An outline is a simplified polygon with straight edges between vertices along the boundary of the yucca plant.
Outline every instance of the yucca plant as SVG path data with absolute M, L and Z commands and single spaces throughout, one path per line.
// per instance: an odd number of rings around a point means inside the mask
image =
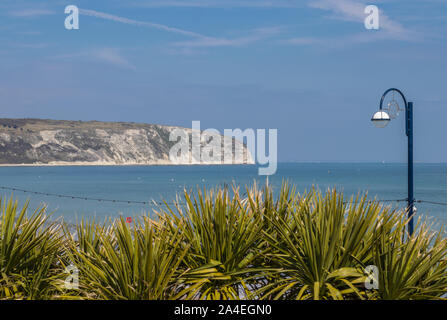
M 371 245 L 378 225 L 382 225 L 383 231 L 390 230 L 394 227 L 397 221 L 392 211 L 379 207 L 377 203 L 367 202 L 366 197 L 353 199 L 348 203 L 344 201 L 343 196 L 334 189 L 324 195 L 318 191 L 314 190 L 302 196 L 294 196 L 295 200 L 290 203 L 287 213 L 280 216 L 269 215 L 270 222 L 274 228 L 274 232 L 264 232 L 264 237 L 272 249 L 266 254 L 273 266 L 280 270 L 273 275 L 268 284 L 259 290 L 259 294 L 265 299 L 362 299 L 366 298 L 363 284 L 365 280 L 364 267 L 372 261 Z
M 110 226 L 103 225 L 99 226 L 94 223 L 84 223 L 78 228 L 77 239 L 73 236 L 70 241 L 69 259 L 79 270 L 79 288 L 82 298 L 107 299 L 124 299 L 141 300 L 176 299 L 188 293 L 188 289 L 178 282 L 178 278 L 181 274 L 178 268 L 182 261 L 188 247 L 180 246 L 181 242 L 180 229 L 172 233 L 161 227 L 154 227 L 155 222 L 146 217 L 143 221 L 137 220 L 132 228 L 122 217 Z
M 198 191 L 196 195 L 185 191 L 183 200 L 174 206 L 167 205 L 157 210 L 158 222 L 144 216 L 130 224 L 122 218 L 99 223 L 84 220 L 61 231 L 61 224 L 49 221 L 43 207 L 27 217 L 28 204 L 21 208 L 11 199 L 0 203 L 2 210 L 0 218 L 0 299 L 305 299 L 441 299 L 447 296 L 447 242 L 442 228 L 439 232 L 420 220 L 413 236 L 409 236 L 406 231 L 408 220 L 405 211 L 384 207 L 364 196 L 344 200 L 343 195 L 334 189 L 324 193 L 314 189 L 301 195 L 289 183 L 284 183 L 276 197 L 268 183 L 261 191 L 255 186 L 246 189 L 243 196 L 236 187 L 231 192 L 226 188 Z M 73 264 L 79 271 L 79 290 L 65 289 L 65 268 Z M 377 266 L 376 280 L 378 289 L 368 290 L 365 286 L 365 266 Z
M 447 239 L 442 237 L 443 229 L 435 233 L 425 221 L 419 220 L 416 228 L 416 232 L 412 237 L 405 236 L 405 226 L 401 226 L 388 233 L 381 232 L 371 245 L 373 257 L 372 262 L 378 269 L 378 289 L 368 293 L 371 299 L 397 300 L 402 299 L 435 299 L 446 298 L 447 290 Z M 405 220 L 405 212 L 402 212 L 402 220 Z
M 233 189 L 233 197 L 230 197 L 228 188 L 206 191 L 198 191 L 197 196 L 191 196 L 188 192 L 184 192 L 185 206 L 178 204 L 173 208 L 167 205 L 167 209 L 159 212 L 160 220 L 170 227 L 171 232 L 175 233 L 178 229 L 182 230 L 183 239 L 182 244 L 189 247 L 183 265 L 186 270 L 184 277 L 185 284 L 196 288 L 183 298 L 190 299 L 236 299 L 247 298 L 251 293 L 250 287 L 251 282 L 264 267 L 253 264 L 259 254 L 262 234 L 263 220 L 259 206 L 261 193 L 254 186 L 252 190 L 247 190 L 247 197 L 242 199 L 237 188 Z
M 44 207 L 36 210 L 30 217 L 27 216 L 28 202 L 19 210 L 18 203 L 11 198 L 7 201 L 0 200 L 0 206 L 2 211 L 0 219 L 0 298 L 7 299 L 50 299 L 57 289 L 53 284 L 60 276 L 62 272 L 57 258 L 64 243 L 59 224 L 49 222 Z

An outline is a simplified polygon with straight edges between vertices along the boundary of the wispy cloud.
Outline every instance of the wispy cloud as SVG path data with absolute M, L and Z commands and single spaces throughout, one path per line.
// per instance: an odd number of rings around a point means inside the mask
M 135 64 L 133 64 L 122 55 L 118 49 L 114 48 L 97 48 L 95 49 L 69 54 L 54 56 L 53 59 L 60 59 L 65 60 L 67 59 L 71 60 L 77 58 L 85 59 L 88 60 L 97 61 L 115 66 L 120 68 L 132 70 L 136 70 Z
M 326 41 L 325 40 L 321 38 L 311 37 L 295 37 L 297 38 L 292 38 L 282 41 L 284 43 L 296 45 L 307 45 L 322 44 Z
M 231 38 L 213 38 L 209 37 L 205 38 L 186 41 L 177 42 L 173 45 L 184 47 L 213 47 L 234 46 L 234 47 L 246 45 L 263 40 L 281 33 L 284 28 L 282 27 L 270 27 L 268 28 L 258 28 L 250 31 L 248 35 L 239 37 Z
M 137 26 L 152 28 L 169 32 L 191 37 L 198 38 L 207 38 L 204 35 L 194 32 L 161 24 L 151 22 L 147 22 L 139 21 L 122 17 L 115 15 L 110 14 L 86 9 L 80 9 L 80 14 L 108 20 L 126 24 Z
M 305 46 L 310 45 L 316 45 L 332 47 L 341 47 L 348 45 L 375 42 L 385 40 L 414 41 L 420 41 L 424 39 L 423 33 L 415 30 L 404 27 L 403 25 L 393 20 L 382 11 L 380 11 L 379 20 L 380 18 L 380 29 L 376 31 L 365 30 L 361 32 L 350 34 L 335 35 L 330 37 L 326 36 L 315 37 L 315 36 L 308 37 L 304 36 L 300 37 L 295 37 L 280 41 L 282 43 Z M 363 12 L 367 4 L 361 0 L 312 0 L 307 3 L 310 8 L 328 11 L 331 15 L 327 18 L 357 23 L 363 25 L 366 14 Z
M 330 18 L 339 20 L 355 22 L 363 25 L 366 15 L 363 11 L 368 4 L 363 0 L 311 0 L 307 1 L 285 0 L 267 1 L 239 0 L 153 0 L 151 1 L 134 1 L 130 5 L 150 7 L 202 7 L 206 8 L 235 7 L 281 7 L 288 8 L 309 7 L 315 9 L 324 10 L 331 13 Z M 287 40 L 280 40 L 279 42 L 297 45 L 335 45 L 373 42 L 387 39 L 407 41 L 417 41 L 424 38 L 423 32 L 418 32 L 405 27 L 401 24 L 393 20 L 382 11 L 380 13 L 380 30 L 376 32 L 366 32 L 349 35 L 343 35 L 328 37 L 294 37 Z M 191 40 L 175 42 L 175 46 L 192 48 L 197 47 L 208 47 L 241 46 L 256 42 L 268 37 L 266 34 L 254 32 L 248 35 L 234 38 L 216 37 L 210 37 L 204 36 Z
M 115 49 L 106 48 L 102 48 L 91 52 L 97 58 L 103 61 L 119 67 L 129 69 L 136 70 L 136 67 L 126 59 Z
M 269 8 L 273 7 L 282 8 L 288 8 L 303 7 L 303 1 L 299 0 L 276 0 L 272 1 L 256 0 L 150 0 L 148 1 L 133 1 L 130 5 L 142 7 L 191 7 L 214 8 L 226 8 L 230 7 L 253 8 Z
M 21 10 L 11 11 L 8 13 L 12 16 L 17 17 L 35 17 L 47 15 L 51 15 L 55 13 L 55 12 L 50 10 L 44 9 L 23 9 Z
M 291 38 L 284 40 L 280 41 L 280 43 L 293 45 L 304 46 L 314 46 L 314 45 L 327 47 L 330 48 L 343 48 L 348 45 L 352 45 L 364 43 L 370 43 L 379 41 L 384 40 L 389 40 L 390 38 L 389 34 L 379 32 L 367 33 L 365 32 L 347 35 L 342 35 L 330 37 L 299 37 Z
M 45 48 L 49 46 L 49 44 L 45 43 L 19 43 L 14 45 L 17 47 L 27 49 L 41 49 Z
M 313 0 L 309 2 L 309 7 L 325 10 L 333 13 L 332 18 L 347 21 L 362 23 L 366 17 L 364 10 L 368 3 L 362 1 L 348 0 Z M 380 30 L 383 34 L 380 36 L 371 37 L 372 40 L 380 38 L 386 38 L 400 40 L 414 40 L 417 33 L 404 27 L 399 23 L 391 19 L 382 11 L 380 11 Z M 357 38 L 361 40 L 363 39 Z
M 280 27 L 259 28 L 252 30 L 245 36 L 231 38 L 207 36 L 199 33 L 152 22 L 147 22 L 135 20 L 106 13 L 92 10 L 80 9 L 81 14 L 98 18 L 117 22 L 135 26 L 151 28 L 177 34 L 192 38 L 192 40 L 180 41 L 174 43 L 173 46 L 178 47 L 190 48 L 197 47 L 213 47 L 236 46 L 243 46 L 272 36 L 279 33 L 284 28 Z M 193 50 L 173 50 L 176 52 L 181 52 L 189 54 L 193 54 Z
M 42 32 L 38 31 L 17 31 L 16 33 L 20 35 L 29 36 L 37 36 L 42 34 Z

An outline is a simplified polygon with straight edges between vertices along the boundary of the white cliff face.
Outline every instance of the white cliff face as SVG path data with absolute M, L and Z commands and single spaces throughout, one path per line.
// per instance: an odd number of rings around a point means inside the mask
M 169 141 L 170 132 L 175 129 L 180 129 L 190 136 L 192 132 L 191 129 L 154 125 L 127 123 L 84 122 L 28 119 L 0 119 L 0 164 L 71 165 L 116 165 L 199 164 L 223 164 L 223 159 L 203 162 L 192 153 L 183 156 L 180 162 L 172 163 L 169 157 L 169 150 L 177 142 Z M 234 140 L 234 159 L 233 164 L 254 163 L 250 153 L 241 142 Z M 206 144 L 207 138 L 205 133 L 201 140 L 202 147 Z

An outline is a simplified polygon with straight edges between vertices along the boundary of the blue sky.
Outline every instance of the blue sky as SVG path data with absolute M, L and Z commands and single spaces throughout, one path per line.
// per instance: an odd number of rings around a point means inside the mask
M 447 162 L 446 133 L 447 105 L 447 2 L 443 0 L 406 1 L 302 0 L 172 0 L 46 1 L 0 0 L 0 117 L 31 117 L 76 120 L 130 121 L 190 127 L 193 120 L 200 120 L 203 128 L 268 128 L 278 129 L 278 160 L 283 161 L 406 161 L 406 145 L 403 113 L 385 129 L 377 129 L 369 122 L 383 92 L 390 87 L 399 87 L 415 105 L 415 162 Z M 380 10 L 380 30 L 365 30 L 363 21 L 366 16 L 363 11 L 367 4 L 376 4 Z M 64 29 L 65 5 L 76 4 L 81 10 L 79 31 Z

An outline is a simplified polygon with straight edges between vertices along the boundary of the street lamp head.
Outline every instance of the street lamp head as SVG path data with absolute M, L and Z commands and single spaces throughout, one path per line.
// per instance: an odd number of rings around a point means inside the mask
M 386 111 L 380 110 L 374 114 L 371 120 L 376 127 L 379 128 L 383 128 L 387 126 L 390 121 L 390 117 Z

